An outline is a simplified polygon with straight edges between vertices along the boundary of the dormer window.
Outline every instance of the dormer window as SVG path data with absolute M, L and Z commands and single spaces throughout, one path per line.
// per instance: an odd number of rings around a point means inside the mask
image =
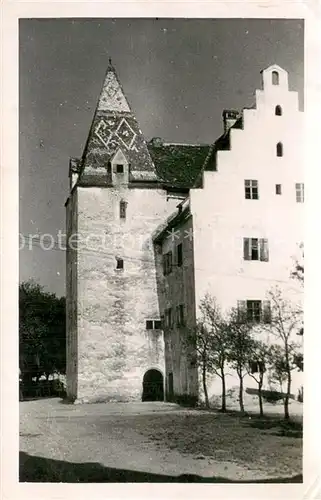
M 282 109 L 280 105 L 277 105 L 275 108 L 275 115 L 278 116 L 282 116 Z
M 279 85 L 279 73 L 276 71 L 272 71 L 272 84 L 275 85 Z
M 124 165 L 122 164 L 116 164 L 116 173 L 121 174 L 125 173 L 124 172 Z

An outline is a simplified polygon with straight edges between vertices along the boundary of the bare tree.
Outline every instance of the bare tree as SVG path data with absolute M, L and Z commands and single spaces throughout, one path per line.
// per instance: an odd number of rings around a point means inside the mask
M 209 331 L 211 336 L 210 353 L 210 372 L 216 375 L 221 379 L 222 389 L 221 395 L 222 399 L 221 408 L 222 413 L 226 411 L 226 373 L 225 371 L 228 358 L 229 340 L 229 330 L 227 322 L 223 317 L 220 309 L 215 298 L 207 294 L 201 302 L 200 307 L 204 325 Z
M 210 408 L 207 386 L 207 377 L 211 369 L 212 338 L 211 333 L 204 325 L 202 321 L 199 321 L 196 326 L 195 330 L 189 332 L 185 339 L 185 346 L 190 357 L 192 362 L 196 362 L 201 371 L 202 382 L 206 407 Z
M 239 403 L 241 412 L 244 412 L 244 396 L 243 398 L 244 391 L 243 384 L 244 378 L 248 371 L 247 369 L 253 355 L 254 343 L 252 333 L 253 329 L 253 325 L 241 311 L 232 310 L 230 315 L 229 330 L 228 359 L 233 369 L 235 369 L 239 379 Z
M 248 368 L 248 374 L 255 380 L 258 385 L 259 408 L 260 412 L 260 416 L 263 417 L 264 413 L 263 408 L 263 402 L 262 391 L 267 364 L 268 364 L 271 356 L 271 348 L 263 341 L 254 339 L 252 347 L 252 359 Z M 254 370 L 253 364 L 256 365 Z
M 222 384 L 222 411 L 226 411 L 226 398 L 225 367 L 227 359 L 227 337 L 228 331 L 224 320 L 215 298 L 207 294 L 201 302 L 199 307 L 200 315 L 195 331 L 190 332 L 186 337 L 186 343 L 189 347 L 188 351 L 196 354 L 197 363 L 201 373 L 206 408 L 210 407 L 207 385 L 207 378 L 209 374 L 215 374 L 220 377 Z
M 285 382 L 284 411 L 284 418 L 289 421 L 289 400 L 291 396 L 292 370 L 296 368 L 295 360 L 299 349 L 299 344 L 293 340 L 293 336 L 297 334 L 301 329 L 302 323 L 302 309 L 283 297 L 280 289 L 276 287 L 268 293 L 271 304 L 271 322 L 268 326 L 268 331 L 273 335 L 276 342 L 272 347 L 272 355 L 274 376 L 279 382 L 282 387 Z

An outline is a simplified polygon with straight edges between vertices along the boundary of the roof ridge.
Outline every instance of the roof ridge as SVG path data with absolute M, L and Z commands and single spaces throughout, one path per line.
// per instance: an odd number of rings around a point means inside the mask
M 163 142 L 162 145 L 167 146 L 172 146 L 170 145 L 179 146 L 194 146 L 192 147 L 202 146 L 206 147 L 211 146 L 211 144 L 205 143 L 181 143 L 167 142 Z

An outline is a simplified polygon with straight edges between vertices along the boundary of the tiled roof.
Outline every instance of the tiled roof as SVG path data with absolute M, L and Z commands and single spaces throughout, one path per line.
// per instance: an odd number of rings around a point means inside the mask
M 148 149 L 155 166 L 158 179 L 166 185 L 179 188 L 189 188 L 193 186 L 206 160 L 211 148 L 211 145 L 199 145 L 177 144 L 159 143 L 155 144 L 153 140 L 148 143 Z

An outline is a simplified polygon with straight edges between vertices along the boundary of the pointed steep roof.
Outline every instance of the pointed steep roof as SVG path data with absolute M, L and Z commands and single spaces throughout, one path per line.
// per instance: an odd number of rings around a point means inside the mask
M 111 59 L 109 59 L 109 64 L 107 68 L 103 85 L 97 106 L 96 111 L 106 111 L 127 112 L 131 111 L 120 82 L 116 73 L 115 69 L 112 64 Z
M 79 179 L 80 184 L 97 184 L 101 185 L 108 184 L 106 172 L 108 164 L 112 159 L 117 151 L 121 150 L 130 165 L 130 180 L 156 181 L 155 167 L 148 150 L 147 145 L 134 114 L 128 102 L 121 84 L 110 59 L 94 115 L 92 123 L 81 162 L 81 171 Z

